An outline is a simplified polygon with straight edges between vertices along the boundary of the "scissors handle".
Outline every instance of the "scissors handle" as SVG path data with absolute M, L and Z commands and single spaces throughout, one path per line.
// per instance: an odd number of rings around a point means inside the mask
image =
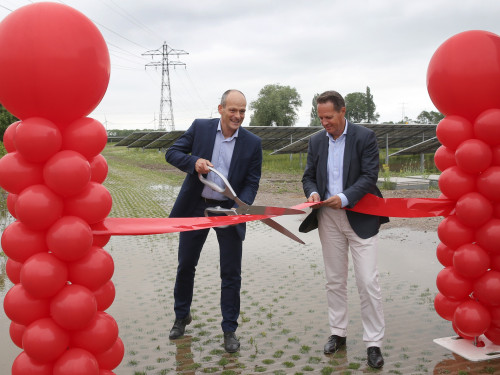
M 220 193 L 233 200 L 237 202 L 238 205 L 247 205 L 239 199 L 230 184 L 226 177 L 214 168 L 209 166 L 208 169 L 218 175 L 225 184 L 225 188 L 222 188 L 213 182 L 203 177 L 201 173 L 198 174 L 200 181 L 204 184 L 208 186 L 213 190 Z

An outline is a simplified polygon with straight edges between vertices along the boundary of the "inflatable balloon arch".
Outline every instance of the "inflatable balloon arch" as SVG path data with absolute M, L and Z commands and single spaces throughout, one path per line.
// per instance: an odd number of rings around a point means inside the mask
M 111 280 L 114 270 L 113 259 L 103 248 L 109 240 L 111 232 L 93 230 L 106 219 L 112 207 L 112 197 L 103 184 L 109 168 L 101 153 L 106 144 L 107 134 L 102 124 L 88 116 L 103 98 L 109 82 L 110 58 L 104 39 L 93 23 L 81 13 L 65 5 L 47 2 L 28 5 L 13 12 L 0 22 L 0 103 L 20 120 L 7 127 L 3 140 L 7 153 L 0 161 L 0 185 L 7 193 L 7 208 L 16 221 L 3 230 L 1 246 L 7 256 L 6 271 L 9 279 L 14 285 L 6 294 L 2 305 L 9 320 L 11 341 L 23 351 L 13 361 L 12 374 L 63 375 L 110 375 L 123 359 L 124 348 L 115 319 L 106 312 L 114 300 L 115 288 Z M 437 229 L 440 242 L 437 248 L 437 258 L 444 267 L 437 276 L 436 312 L 443 318 L 450 321 L 457 334 L 478 344 L 477 337 L 484 335 L 495 344 L 500 345 L 500 129 L 500 36 L 484 31 L 468 31 L 453 36 L 439 47 L 428 66 L 427 85 L 432 102 L 446 117 L 437 125 L 437 136 L 442 145 L 435 153 L 435 164 L 442 173 L 439 182 L 443 202 L 453 202 Z

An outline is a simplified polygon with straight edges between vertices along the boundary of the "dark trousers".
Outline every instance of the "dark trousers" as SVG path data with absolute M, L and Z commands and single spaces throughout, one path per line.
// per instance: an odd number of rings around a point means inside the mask
M 220 254 L 221 295 L 220 301 L 222 316 L 221 328 L 225 332 L 235 332 L 238 326 L 237 320 L 240 312 L 241 267 L 242 253 L 242 241 L 237 232 L 235 227 L 231 226 L 226 228 L 214 228 L 218 239 Z M 193 296 L 194 281 L 196 268 L 203 246 L 209 233 L 209 229 L 181 232 L 179 243 L 177 276 L 174 291 L 175 302 L 174 307 L 176 319 L 182 319 L 189 314 Z M 200 211 L 197 215 L 202 216 L 206 205 L 200 205 Z

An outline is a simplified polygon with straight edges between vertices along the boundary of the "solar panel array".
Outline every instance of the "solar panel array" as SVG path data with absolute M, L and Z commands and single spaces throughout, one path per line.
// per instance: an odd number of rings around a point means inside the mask
M 380 150 L 388 148 L 399 150 L 391 155 L 406 153 L 412 154 L 427 153 L 434 153 L 440 144 L 436 137 L 436 125 L 416 125 L 360 124 L 371 129 L 375 132 Z M 314 134 L 324 128 L 320 127 L 253 127 L 244 127 L 262 139 L 262 146 L 264 150 L 270 150 L 274 154 L 306 153 L 309 139 Z M 159 131 L 147 132 L 135 132 L 118 142 L 115 146 L 138 147 L 149 149 L 157 149 L 166 150 L 185 132 L 178 130 L 170 132 Z

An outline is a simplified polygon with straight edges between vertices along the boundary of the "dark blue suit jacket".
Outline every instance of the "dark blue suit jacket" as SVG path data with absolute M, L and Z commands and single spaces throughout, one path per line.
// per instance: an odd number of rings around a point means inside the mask
M 348 208 L 352 208 L 365 194 L 370 193 L 380 197 L 381 193 L 376 184 L 378 178 L 379 164 L 379 151 L 375 133 L 368 128 L 348 122 L 345 144 L 343 171 L 343 192 L 349 201 Z M 324 130 L 312 136 L 309 141 L 307 164 L 302 180 L 304 191 L 307 198 L 313 192 L 318 192 L 322 201 L 326 199 L 327 169 L 329 138 Z M 368 238 L 377 234 L 381 223 L 387 222 L 389 218 L 358 213 L 347 210 L 347 216 L 352 228 L 360 238 Z M 317 214 L 317 210 L 313 210 L 313 215 Z
M 183 135 L 167 150 L 165 157 L 167 162 L 187 173 L 176 201 L 170 213 L 170 217 L 192 217 L 195 207 L 200 203 L 202 190 L 204 186 L 199 179 L 195 169 L 196 160 L 200 158 L 211 160 L 219 119 L 197 119 Z M 258 190 L 261 175 L 262 155 L 261 139 L 240 126 L 229 169 L 228 180 L 236 194 L 242 201 L 250 205 L 253 203 Z M 244 239 L 246 227 L 244 223 L 236 226 L 241 239 Z

